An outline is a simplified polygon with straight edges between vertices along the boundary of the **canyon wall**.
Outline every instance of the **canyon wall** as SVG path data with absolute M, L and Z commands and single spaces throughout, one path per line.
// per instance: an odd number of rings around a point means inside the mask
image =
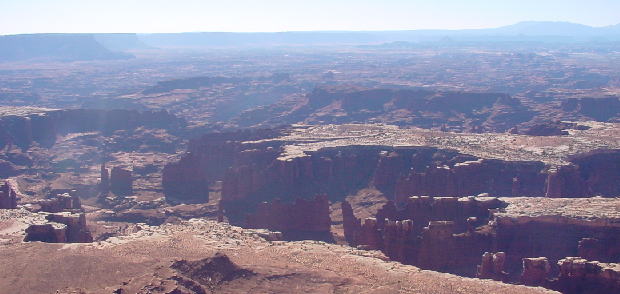
M 362 220 L 356 218 L 354 214 L 350 213 L 348 202 L 343 201 L 343 220 L 345 237 L 350 245 L 365 249 L 380 250 L 393 260 L 415 265 L 423 268 L 466 275 L 473 275 L 481 255 L 493 245 L 493 238 L 492 233 L 486 225 L 489 221 L 491 209 L 503 208 L 506 204 L 494 198 L 485 199 L 446 197 L 435 198 L 434 197 L 411 197 L 405 207 L 397 208 L 392 201 L 387 203 L 376 213 L 375 217 Z
M 0 149 L 10 144 L 25 149 L 35 142 L 44 147 L 51 147 L 55 142 L 57 136 L 69 133 L 98 131 L 108 134 L 116 130 L 134 129 L 141 126 L 149 128 L 158 128 L 170 130 L 177 130 L 186 124 L 184 120 L 180 119 L 164 110 L 158 111 L 112 110 L 80 109 L 52 110 L 42 110 L 22 113 L 18 108 L 15 113 L 7 112 L 0 118 Z
M 244 112 L 240 120 L 245 125 L 254 123 L 260 125 L 278 125 L 299 123 L 320 124 L 332 123 L 336 124 L 349 123 L 377 122 L 396 125 L 430 128 L 461 132 L 480 132 L 484 131 L 503 132 L 521 123 L 532 119 L 535 113 L 517 99 L 501 93 L 489 93 L 432 91 L 425 89 L 368 88 L 342 85 L 327 85 L 317 87 L 297 103 L 283 102 L 257 108 Z
M 598 121 L 618 121 L 620 118 L 620 98 L 616 96 L 608 96 L 610 97 L 594 98 L 581 98 L 565 99 L 561 104 L 561 109 L 568 114 L 578 118 L 592 119 Z
M 574 197 L 593 196 L 597 195 L 609 197 L 615 197 L 620 195 L 620 161 L 620 150 L 595 150 L 587 153 L 580 154 L 570 157 L 571 165 L 561 166 L 556 169 L 549 172 L 547 184 L 548 185 L 546 197 Z
M 255 212 L 251 213 L 246 216 L 245 227 L 250 228 L 262 228 L 282 232 L 284 240 L 305 240 L 309 239 L 327 241 L 333 241 L 331 235 L 331 220 L 329 216 L 329 202 L 326 195 L 318 195 L 309 200 L 298 198 L 292 203 L 284 203 L 278 199 L 271 202 L 263 202 L 258 205 Z
M 249 130 L 227 133 L 216 133 L 208 134 L 196 139 L 190 140 L 187 152 L 179 161 L 168 163 L 164 168 L 162 174 L 162 185 L 166 199 L 187 202 L 207 202 L 209 186 L 216 181 L 222 180 L 224 175 L 231 166 L 243 166 L 239 161 L 251 164 L 253 160 L 257 160 L 256 164 L 266 164 L 264 158 L 270 161 L 275 158 L 275 148 L 265 148 L 257 154 L 243 146 L 240 142 L 272 138 L 279 134 L 278 130 L 267 129 L 265 130 Z M 245 179 L 239 184 L 238 189 L 245 183 L 250 179 Z
M 362 249 L 379 250 L 386 254 L 390 259 L 428 269 L 470 276 L 530 284 L 543 283 L 544 278 L 540 278 L 540 266 L 534 258 L 543 256 L 550 265 L 547 272 L 557 272 L 562 259 L 579 256 L 581 258 L 601 262 L 620 262 L 620 228 L 614 219 L 585 219 L 563 215 L 557 212 L 546 214 L 521 215 L 504 211 L 509 204 L 495 198 L 410 197 L 406 206 L 397 207 L 390 201 L 372 217 L 361 220 L 354 215 L 349 203 L 343 202 L 342 206 L 345 237 L 349 244 Z M 533 205 L 545 206 L 549 204 L 536 202 L 536 198 L 520 199 Z M 574 208 L 559 204 L 559 208 L 569 212 Z M 600 205 L 610 205 L 613 211 L 614 203 L 601 202 Z
M 479 224 L 488 207 L 474 208 L 460 212 L 446 204 L 446 212 L 432 212 L 428 207 L 441 207 L 411 201 L 411 195 L 456 196 L 460 197 L 484 194 L 488 196 L 507 197 L 527 196 L 532 197 L 588 197 L 598 195 L 611 196 L 618 195 L 618 150 L 601 150 L 571 157 L 568 165 L 552 168 L 539 161 L 514 161 L 480 158 L 448 149 L 429 147 L 401 147 L 362 145 L 321 148 L 317 150 L 304 151 L 302 155 L 282 158 L 285 148 L 293 148 L 286 141 L 286 129 L 269 129 L 209 134 L 191 141 L 187 152 L 178 161 L 167 164 L 164 169 L 162 182 L 167 200 L 181 202 L 208 202 L 209 186 L 218 181 L 222 181 L 220 208 L 232 224 L 246 225 L 247 215 L 255 213 L 262 202 L 272 203 L 276 198 L 285 203 L 292 203 L 297 199 L 311 200 L 315 195 L 326 195 L 331 202 L 340 201 L 362 189 L 370 187 L 378 190 L 391 200 L 392 207 L 407 208 L 401 212 L 390 215 L 388 206 L 382 211 L 390 220 L 399 221 L 406 220 L 408 215 L 417 215 L 413 220 L 414 229 L 421 230 L 431 221 L 452 220 L 457 231 L 463 233 L 465 227 Z M 478 222 L 466 223 L 468 217 L 479 218 Z M 381 224 L 385 218 L 381 215 L 377 221 Z M 433 201 L 455 201 L 437 198 Z M 610 176 L 604 171 L 612 171 Z M 444 219 L 451 214 L 451 219 Z

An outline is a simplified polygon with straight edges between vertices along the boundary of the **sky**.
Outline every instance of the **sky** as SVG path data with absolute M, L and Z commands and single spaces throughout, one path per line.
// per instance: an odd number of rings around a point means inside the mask
M 304 31 L 315 30 L 390 30 L 487 28 L 508 25 L 523 21 L 566 21 L 595 26 L 606 26 L 620 23 L 620 0 L 201 0 L 0 0 L 0 34 L 39 33 L 82 33 L 127 32 L 138 33 L 211 31 L 244 32 Z

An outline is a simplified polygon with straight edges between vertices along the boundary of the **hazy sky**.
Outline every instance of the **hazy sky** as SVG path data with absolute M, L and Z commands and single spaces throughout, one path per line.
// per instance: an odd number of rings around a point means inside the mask
M 304 0 L 131 0 L 0 0 L 0 34 L 59 32 L 177 32 L 200 31 L 284 31 L 307 30 L 379 30 L 402 29 L 449 29 L 495 27 L 528 20 L 568 21 L 595 26 L 602 26 L 620 23 L 620 0 Z

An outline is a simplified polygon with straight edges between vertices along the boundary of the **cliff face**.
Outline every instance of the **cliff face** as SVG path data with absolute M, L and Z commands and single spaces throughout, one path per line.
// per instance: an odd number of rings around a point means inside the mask
M 132 129 L 142 126 L 150 128 L 159 128 L 171 130 L 175 130 L 184 125 L 184 121 L 165 111 L 145 111 L 141 112 L 133 110 L 110 110 L 76 109 L 59 110 L 43 109 L 30 110 L 17 109 L 13 111 L 5 110 L 0 118 L 0 146 L 13 145 L 26 149 L 35 142 L 47 148 L 54 144 L 58 135 L 76 132 L 83 132 L 98 131 L 108 134 L 116 130 L 127 129 Z
M 582 212 L 585 204 L 567 199 L 549 199 L 539 201 L 534 198 L 507 198 L 503 201 L 495 198 L 454 198 L 410 197 L 406 206 L 397 207 L 390 201 L 372 217 L 362 220 L 356 217 L 346 200 L 342 205 L 345 236 L 349 244 L 364 249 L 381 250 L 391 259 L 423 268 L 465 275 L 546 287 L 573 293 L 580 293 L 576 287 L 581 283 L 596 293 L 607 293 L 599 289 L 616 289 L 619 276 L 615 277 L 599 267 L 588 273 L 568 273 L 573 267 L 566 265 L 565 273 L 556 278 L 550 278 L 551 273 L 560 271 L 570 257 L 580 256 L 584 261 L 579 264 L 597 262 L 619 262 L 620 228 L 617 223 L 617 200 L 601 198 L 583 200 L 600 211 L 596 213 Z M 586 271 L 593 266 L 583 265 L 577 270 Z M 536 204 L 537 210 L 527 209 Z
M 610 197 L 614 197 L 620 194 L 620 177 L 620 150 L 597 150 L 590 152 L 573 156 L 570 160 L 572 164 L 567 166 L 563 166 L 550 173 L 549 172 L 547 194 L 548 197 L 582 197 L 585 195 L 598 195 Z
M 570 196 L 587 197 L 601 194 L 608 195 L 615 193 L 618 171 L 606 176 L 605 170 L 616 170 L 617 151 L 595 152 L 570 158 L 572 164 L 553 169 L 538 161 L 515 161 L 481 158 L 452 150 L 433 147 L 399 147 L 376 145 L 352 145 L 333 147 L 324 147 L 297 152 L 301 147 L 287 141 L 287 129 L 272 129 L 210 134 L 191 141 L 187 152 L 179 161 L 166 164 L 163 173 L 163 187 L 167 200 L 186 202 L 208 202 L 209 185 L 222 180 L 220 209 L 233 224 L 246 224 L 247 215 L 255 214 L 262 202 L 272 203 L 276 199 L 281 199 L 283 203 L 291 203 L 298 199 L 311 199 L 316 195 L 326 195 L 330 201 L 340 201 L 364 188 L 375 188 L 392 201 L 391 208 L 385 207 L 376 221 L 381 225 L 385 217 L 395 221 L 412 219 L 414 228 L 420 230 L 427 226 L 429 221 L 453 221 L 457 232 L 462 232 L 469 225 L 465 220 L 469 217 L 486 218 L 488 207 L 460 208 L 456 200 L 434 200 L 430 202 L 446 201 L 446 204 L 424 204 L 424 200 L 411 202 L 411 195 L 456 196 L 467 196 L 485 193 L 490 196 L 516 197 L 525 195 L 530 197 L 563 196 L 570 191 Z M 346 239 L 353 240 L 356 233 L 352 233 Z M 272 223 L 264 227 L 278 227 Z M 309 136 L 308 141 L 317 140 Z
M 10 182 L 6 181 L 1 185 L 0 186 L 0 209 L 15 209 L 17 206 L 17 195 Z
M 280 133 L 276 130 L 256 130 L 254 131 L 243 131 L 228 133 L 218 133 L 208 134 L 189 142 L 188 150 L 179 161 L 167 164 L 163 169 L 162 182 L 164 193 L 167 199 L 188 202 L 208 202 L 208 190 L 210 184 L 223 179 L 222 177 L 231 166 L 238 166 L 241 173 L 245 164 L 236 162 L 266 164 L 265 157 L 269 162 L 276 157 L 275 148 L 265 148 L 258 152 L 254 152 L 242 146 L 241 142 L 269 138 Z M 223 189 L 243 189 L 243 185 L 251 182 L 252 178 L 245 178 L 235 185 L 225 184 Z
M 287 160 L 277 160 L 275 151 L 271 150 L 271 162 L 267 161 L 263 164 L 254 162 L 246 164 L 240 162 L 229 170 L 224 179 L 224 187 L 222 196 L 223 200 L 258 198 L 265 201 L 270 197 L 309 196 L 319 193 L 329 194 L 331 200 L 338 200 L 362 188 L 373 186 L 400 204 L 412 195 L 440 195 L 463 196 L 487 193 L 494 195 L 516 196 L 521 195 L 544 196 L 546 176 L 543 172 L 544 167 L 543 163 L 527 162 L 512 162 L 496 160 L 483 160 L 449 151 L 432 148 L 396 148 L 375 146 L 352 146 L 345 148 L 328 148 L 313 152 L 309 152 L 309 156 L 299 157 Z
M 331 236 L 330 232 L 331 224 L 331 220 L 329 216 L 329 202 L 326 195 L 318 195 L 314 199 L 308 200 L 297 198 L 294 203 L 284 203 L 277 199 L 271 202 L 264 202 L 259 204 L 255 212 L 247 215 L 245 227 L 252 228 L 264 228 L 282 232 L 285 239 L 293 240 L 298 239 L 300 240 L 307 239 L 331 241 Z
M 599 294 L 616 293 L 620 292 L 620 264 L 616 263 L 604 263 L 585 259 L 577 257 L 567 257 L 559 260 L 555 266 L 558 269 L 552 273 L 552 265 L 546 257 L 539 257 L 535 258 L 523 258 L 523 267 L 520 279 L 521 283 L 531 286 L 541 286 L 568 294 L 589 293 Z
M 398 125 L 407 125 L 428 128 L 439 128 L 452 131 L 497 131 L 502 132 L 522 122 L 530 120 L 534 114 L 517 99 L 504 94 L 495 93 L 439 92 L 417 89 L 393 89 L 383 88 L 373 89 L 345 86 L 321 86 L 306 95 L 305 99 L 296 105 L 277 104 L 248 111 L 243 116 L 265 118 L 261 125 L 272 125 L 298 123 L 349 123 L 373 121 Z
M 200 161 L 197 155 L 188 154 L 178 162 L 167 164 L 164 168 L 162 174 L 162 185 L 167 200 L 176 199 L 191 201 L 198 201 L 207 202 L 209 198 L 209 180 L 204 170 L 200 165 Z
M 609 293 L 616 293 L 620 292 L 620 264 L 616 263 L 611 263 L 607 264 L 594 261 L 589 261 L 581 258 L 569 257 L 559 261 L 558 264 L 560 271 L 558 278 L 551 283 L 551 288 L 556 289 L 565 293 L 594 293 L 598 294 Z
M 444 197 L 440 198 L 422 197 L 412 197 L 404 208 L 396 208 L 393 202 L 388 202 L 382 209 L 378 211 L 375 217 L 362 220 L 357 219 L 352 213 L 345 213 L 350 205 L 344 200 L 343 205 L 343 220 L 345 231 L 345 235 L 350 245 L 373 250 L 380 250 L 393 260 L 415 265 L 422 268 L 473 276 L 473 271 L 483 252 L 492 246 L 492 237 L 490 233 L 484 230 L 475 230 L 476 227 L 487 223 L 490 216 L 489 210 L 503 207 L 506 204 L 496 199 L 480 200 L 472 198 L 462 198 Z
M 117 166 L 117 167 L 112 168 L 110 175 L 110 191 L 118 195 L 128 195 L 132 193 L 133 189 L 133 180 L 131 171 Z
M 605 97 L 603 98 L 583 98 L 567 99 L 561 103 L 561 109 L 568 114 L 579 117 L 591 119 L 598 121 L 617 121 L 620 117 L 620 98 L 616 97 Z
M 503 251 L 507 253 L 506 267 L 508 271 L 515 272 L 519 269 L 519 264 L 523 258 L 543 256 L 554 262 L 568 256 L 578 256 L 583 255 L 600 261 L 619 262 L 620 257 L 616 248 L 620 241 L 620 229 L 612 226 L 594 226 L 587 224 L 577 224 L 563 223 L 560 218 L 556 220 L 549 220 L 522 218 L 517 218 L 498 216 L 495 220 L 495 240 L 494 251 Z M 589 252 L 585 252 L 584 247 L 588 245 L 586 240 L 596 238 L 598 247 L 589 247 Z
M 412 171 L 409 175 L 397 181 L 395 189 L 395 198 L 397 202 L 402 203 L 404 199 L 412 195 L 437 195 L 458 196 L 477 195 L 481 193 L 488 193 L 493 196 L 517 196 L 521 195 L 536 196 L 544 196 L 545 185 L 544 164 L 533 162 L 511 162 L 507 161 L 478 159 L 470 161 L 458 162 L 451 166 L 437 166 L 421 172 Z

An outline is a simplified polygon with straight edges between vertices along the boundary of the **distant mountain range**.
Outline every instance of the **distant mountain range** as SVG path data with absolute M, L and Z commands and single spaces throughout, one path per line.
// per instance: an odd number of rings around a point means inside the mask
M 189 48 L 234 47 L 299 46 L 318 45 L 373 45 L 394 42 L 442 42 L 448 40 L 454 42 L 487 42 L 491 41 L 514 42 L 524 41 L 555 42 L 588 42 L 594 40 L 598 42 L 620 42 L 620 24 L 606 27 L 594 27 L 566 22 L 523 22 L 498 28 L 482 29 L 454 30 L 355 31 L 326 31 L 255 33 L 211 32 L 132 34 L 37 34 L 0 36 L 0 61 L 10 61 L 34 59 L 75 60 L 85 60 L 131 58 L 129 54 L 120 52 L 150 48 Z
M 391 31 L 324 31 L 257 33 L 204 32 L 186 33 L 152 34 L 139 34 L 138 38 L 146 44 L 155 47 L 198 47 L 221 46 L 312 45 L 352 44 L 359 45 L 404 41 L 409 42 L 426 42 L 441 41 L 447 38 L 459 41 L 486 41 L 495 38 L 500 38 L 505 41 L 536 40 L 551 37 L 569 42 L 588 41 L 594 38 L 612 41 L 620 41 L 620 24 L 606 27 L 594 27 L 566 22 L 522 22 L 516 24 L 497 28 L 483 29 L 453 30 L 413 30 Z

